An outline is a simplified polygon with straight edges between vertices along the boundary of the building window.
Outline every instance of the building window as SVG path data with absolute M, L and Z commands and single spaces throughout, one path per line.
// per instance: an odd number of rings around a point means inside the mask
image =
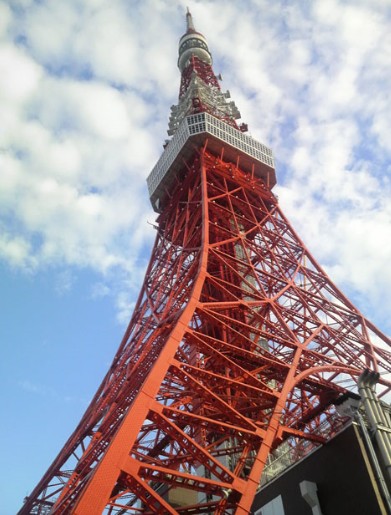
M 279 496 L 275 498 L 262 507 L 256 511 L 254 515 L 285 515 L 282 499 L 281 495 L 279 495 Z

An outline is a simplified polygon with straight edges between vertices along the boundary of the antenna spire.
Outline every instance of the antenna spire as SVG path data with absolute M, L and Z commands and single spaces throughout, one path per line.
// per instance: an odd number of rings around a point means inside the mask
M 187 33 L 192 32 L 190 31 L 195 31 L 195 29 L 191 13 L 190 12 L 189 7 L 187 7 L 186 20 L 187 29 Z

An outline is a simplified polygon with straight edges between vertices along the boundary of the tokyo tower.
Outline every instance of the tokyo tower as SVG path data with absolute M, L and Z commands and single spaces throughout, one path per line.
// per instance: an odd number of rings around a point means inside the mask
M 246 134 L 247 125 L 237 123 L 240 114 L 228 91 L 224 93 L 212 67 L 212 57 L 204 36 L 195 30 L 190 12 L 186 13 L 187 30 L 180 40 L 178 64 L 181 75 L 178 104 L 172 107 L 168 133 L 171 138 L 147 180 L 152 205 L 157 213 L 156 240 L 134 313 L 111 366 L 77 428 L 23 506 L 18 514 L 238 514 L 249 514 L 267 460 L 282 445 L 289 445 L 294 453 L 326 443 L 346 422 L 335 407 L 345 395 L 357 393 L 357 380 L 366 369 L 375 374 L 379 397 L 391 391 L 391 342 L 335 286 L 315 260 L 283 214 L 272 191 L 276 178 L 271 150 Z

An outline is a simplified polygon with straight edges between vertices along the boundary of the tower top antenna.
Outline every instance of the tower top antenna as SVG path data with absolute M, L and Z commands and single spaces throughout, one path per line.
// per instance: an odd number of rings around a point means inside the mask
M 193 19 L 189 9 L 189 7 L 187 7 L 186 20 L 187 29 L 187 33 L 188 33 L 195 30 Z
M 179 45 L 179 49 L 178 66 L 182 74 L 189 61 L 192 56 L 195 56 L 208 65 L 212 65 L 212 57 L 207 44 L 205 37 L 195 29 L 192 15 L 187 7 L 186 20 L 186 33 L 180 38 Z

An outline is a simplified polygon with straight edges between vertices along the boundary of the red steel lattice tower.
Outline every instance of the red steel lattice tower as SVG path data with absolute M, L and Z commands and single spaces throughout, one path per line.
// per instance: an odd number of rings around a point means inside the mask
M 19 514 L 211 514 L 248 514 L 268 457 L 283 442 L 289 442 L 293 453 L 326 442 L 344 423 L 333 406 L 348 391 L 357 391 L 357 377 L 367 368 L 379 374 L 379 395 L 391 391 L 391 343 L 333 284 L 303 244 L 280 209 L 272 190 L 276 180 L 271 150 L 246 134 L 246 125 L 236 125 L 240 115 L 228 92 L 223 93 L 212 68 L 212 59 L 205 38 L 195 30 L 188 11 L 186 34 L 180 39 L 178 64 L 181 74 L 179 101 L 172 109 L 169 126 L 170 141 L 148 179 L 151 201 L 158 215 L 156 241 L 135 310 L 114 361 L 78 427 L 24 505 Z

